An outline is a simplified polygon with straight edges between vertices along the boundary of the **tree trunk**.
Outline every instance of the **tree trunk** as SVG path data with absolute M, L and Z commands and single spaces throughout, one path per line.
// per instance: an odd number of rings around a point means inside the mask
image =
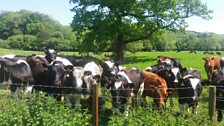
M 118 34 L 117 44 L 116 42 L 114 52 L 115 54 L 114 61 L 120 63 L 122 63 L 124 60 L 124 50 L 125 46 L 124 39 L 122 34 L 120 34 L 119 36 Z

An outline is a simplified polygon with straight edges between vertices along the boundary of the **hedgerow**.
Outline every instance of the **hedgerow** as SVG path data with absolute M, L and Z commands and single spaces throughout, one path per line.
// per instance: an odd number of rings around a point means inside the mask
M 53 126 L 57 126 L 61 125 L 66 126 L 81 126 L 90 125 L 91 123 L 91 116 L 86 109 L 81 109 L 81 107 L 77 107 L 73 109 L 68 108 L 63 102 L 59 102 L 57 101 L 53 98 L 49 97 L 45 97 L 45 94 L 41 93 L 43 94 L 35 94 L 30 97 L 30 98 L 23 100 L 17 100 L 7 97 L 6 96 L 4 100 L 1 100 L 1 102 L 0 107 L 1 105 L 0 114 L 0 126 Z

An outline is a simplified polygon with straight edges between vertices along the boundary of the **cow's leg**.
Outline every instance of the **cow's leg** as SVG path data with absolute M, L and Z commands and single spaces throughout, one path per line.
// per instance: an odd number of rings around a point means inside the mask
M 70 108 L 72 108 L 72 103 L 71 103 L 69 94 L 65 94 L 65 99 L 66 105 Z
M 142 97 L 144 90 L 144 81 L 140 86 L 137 96 L 139 100 L 136 102 L 138 103 L 137 106 L 140 106 L 141 105 L 143 101 Z
M 106 86 L 102 86 L 101 89 L 102 97 L 101 95 L 102 99 L 102 106 L 100 110 L 102 113 L 105 113 L 106 107 L 105 106 L 107 99 L 108 94 L 107 94 L 109 91 Z
M 180 112 L 181 115 L 185 114 L 184 113 L 184 104 L 179 104 Z
M 107 89 L 104 85 L 102 88 L 101 86 L 102 99 L 102 104 L 105 105 L 106 101 L 106 93 Z
M 80 105 L 81 94 L 74 94 L 72 95 L 75 101 L 75 107 Z
M 170 107 L 173 107 L 174 106 L 173 99 L 172 97 L 174 96 L 170 95 L 168 97 L 170 101 Z
M 144 91 L 143 92 L 141 96 L 142 101 L 141 106 L 145 106 L 147 102 L 146 99 L 146 95 Z
M 25 91 L 25 93 L 28 95 L 26 96 L 31 96 L 33 88 L 33 85 L 27 85 Z
M 221 110 L 217 110 L 217 121 L 220 121 L 218 122 L 222 121 L 223 115 L 222 116 L 222 111 Z
M 130 105 L 126 104 L 124 106 L 125 117 L 128 117 L 129 111 L 129 106 Z
M 197 104 L 194 104 L 192 109 L 192 113 L 195 114 L 197 114 L 197 110 L 198 108 Z

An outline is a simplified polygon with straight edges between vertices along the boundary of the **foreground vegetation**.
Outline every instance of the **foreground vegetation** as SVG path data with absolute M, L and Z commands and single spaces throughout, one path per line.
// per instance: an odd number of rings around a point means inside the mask
M 9 91 L 1 88 L 0 93 L 0 125 L 28 125 L 33 126 L 52 125 L 56 126 L 60 125 L 71 126 L 92 125 L 91 120 L 92 116 L 91 113 L 91 109 L 87 110 L 87 109 L 80 108 L 70 109 L 65 106 L 63 102 L 58 102 L 51 98 L 47 98 L 42 94 L 33 95 L 29 98 L 23 98 L 23 100 L 16 100 L 11 98 Z M 220 122 L 210 122 L 208 114 L 208 88 L 204 86 L 203 92 L 201 97 L 199 101 L 199 109 L 198 114 L 194 115 L 190 113 L 186 113 L 185 115 L 179 115 L 179 109 L 177 99 L 174 100 L 175 107 L 170 108 L 168 101 L 166 110 L 152 110 L 152 103 L 149 98 L 148 104 L 144 107 L 135 109 L 130 109 L 128 118 L 123 114 L 113 115 L 111 111 L 111 105 L 107 105 L 106 113 L 99 112 L 99 124 L 101 125 L 122 126 L 126 125 L 131 126 L 137 126 L 135 125 L 143 126 L 147 125 L 158 126 L 164 125 L 175 126 L 199 126 L 197 125 L 206 126 L 214 125 L 220 126 L 224 125 L 224 121 Z M 212 55 L 204 55 L 203 52 L 198 51 L 196 55 L 185 51 L 177 53 L 172 51 L 169 52 L 141 52 L 134 54 L 126 52 L 124 66 L 129 67 L 137 67 L 144 70 L 147 66 L 152 65 L 156 63 L 156 57 L 159 55 L 163 55 L 173 57 L 180 59 L 184 67 L 189 68 L 191 67 L 195 69 L 199 70 L 203 79 L 207 78 L 204 70 L 202 57 L 203 57 Z M 9 54 L 29 55 L 34 53 L 39 54 L 43 54 L 43 51 L 30 51 L 12 50 L 0 49 L 0 55 Z M 77 53 L 72 52 L 60 52 L 63 54 L 68 55 L 73 55 Z M 98 58 L 102 58 L 103 55 L 97 55 Z

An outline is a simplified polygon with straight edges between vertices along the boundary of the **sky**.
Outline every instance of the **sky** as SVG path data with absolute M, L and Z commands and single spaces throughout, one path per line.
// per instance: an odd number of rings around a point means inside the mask
M 30 11 L 43 13 L 48 15 L 54 19 L 59 21 L 62 25 L 69 25 L 72 21 L 74 13 L 69 10 L 72 9 L 73 5 L 69 3 L 69 0 L 0 0 L 0 11 L 18 11 L 22 9 L 25 9 Z M 208 8 L 214 12 L 211 14 L 213 18 L 212 19 L 207 21 L 197 17 L 192 17 L 187 19 L 186 21 L 187 21 L 189 25 L 187 29 L 185 30 L 189 30 L 199 32 L 213 32 L 219 34 L 224 34 L 224 9 L 223 4 L 224 6 L 224 0 L 202 0 L 202 2 L 207 4 Z

